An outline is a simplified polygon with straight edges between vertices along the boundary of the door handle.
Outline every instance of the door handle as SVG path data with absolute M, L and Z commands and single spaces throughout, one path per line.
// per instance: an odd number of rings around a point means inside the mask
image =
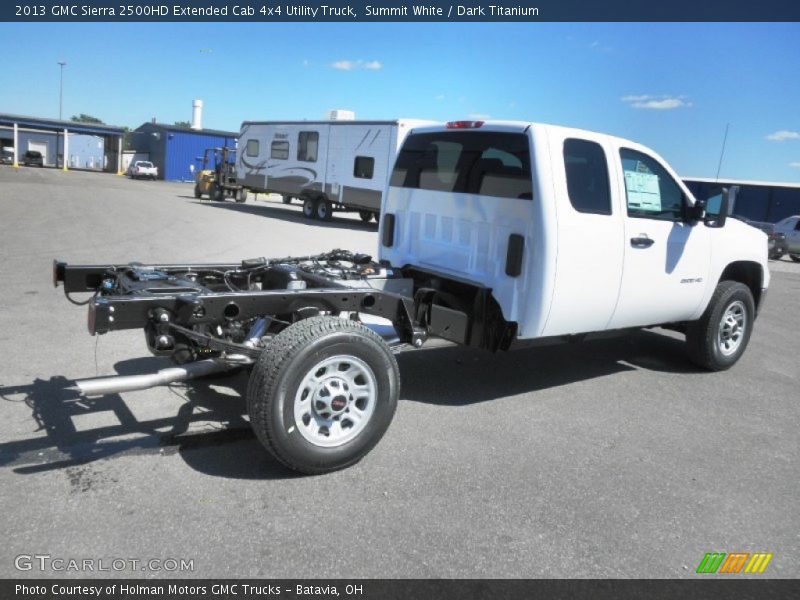
M 640 234 L 639 236 L 631 238 L 630 241 L 631 245 L 636 248 L 647 248 L 654 244 L 654 240 L 650 238 L 645 234 Z

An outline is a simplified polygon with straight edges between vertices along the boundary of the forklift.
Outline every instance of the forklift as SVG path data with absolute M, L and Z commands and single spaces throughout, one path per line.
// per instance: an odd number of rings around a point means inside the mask
M 195 179 L 194 197 L 199 199 L 206 194 L 210 200 L 222 201 L 227 197 L 234 198 L 236 202 L 241 203 L 245 202 L 247 197 L 247 190 L 237 183 L 235 165 L 235 149 L 226 147 L 207 148 L 202 158 L 198 157 L 197 160 L 203 164 Z

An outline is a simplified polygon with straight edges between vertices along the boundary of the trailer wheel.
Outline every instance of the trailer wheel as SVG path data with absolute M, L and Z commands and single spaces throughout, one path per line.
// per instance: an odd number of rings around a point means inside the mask
M 246 202 L 247 198 L 247 190 L 243 188 L 239 189 L 236 193 L 235 199 L 237 203 L 242 203 Z
M 686 333 L 687 350 L 690 360 L 699 366 L 712 371 L 719 371 L 727 369 L 734 365 L 742 355 L 748 343 L 752 331 L 755 314 L 755 303 L 750 289 L 744 284 L 733 281 L 723 281 L 718 284 L 706 310 L 700 319 L 688 325 Z
M 370 211 L 361 210 L 360 212 L 359 210 L 359 216 L 363 223 L 368 223 L 371 221 L 373 217 L 373 213 Z
M 275 337 L 264 351 L 252 371 L 247 394 L 250 422 L 259 440 L 276 459 L 291 469 L 308 474 L 321 474 L 353 465 L 369 452 L 383 436 L 393 418 L 399 394 L 400 380 L 397 362 L 384 340 L 359 322 L 331 317 L 313 317 L 293 324 Z
M 317 215 L 317 200 L 313 198 L 305 198 L 303 205 L 303 213 L 305 217 L 311 219 L 315 219 Z
M 333 213 L 333 207 L 331 202 L 324 198 L 320 198 L 317 203 L 317 218 L 323 221 L 330 221 L 332 217 Z

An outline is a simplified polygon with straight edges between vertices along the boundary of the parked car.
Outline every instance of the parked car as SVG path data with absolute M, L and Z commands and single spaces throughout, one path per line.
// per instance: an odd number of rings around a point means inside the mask
M 158 176 L 158 168 L 149 161 L 135 161 L 130 166 L 127 173 L 132 179 L 141 178 L 148 178 L 154 181 Z
M 0 151 L 0 164 L 13 164 L 13 147 L 3 147 Z
M 767 235 L 768 249 L 768 257 L 772 260 L 778 260 L 788 252 L 788 246 L 785 234 L 777 230 L 777 225 L 773 223 L 753 221 L 744 219 L 747 224 L 761 230 Z
M 800 214 L 785 218 L 776 224 L 776 232 L 783 234 L 785 237 L 787 248 L 787 253 L 794 262 L 800 262 Z
M 40 151 L 30 150 L 25 152 L 23 156 L 23 164 L 26 166 L 34 166 L 43 167 L 43 157 Z

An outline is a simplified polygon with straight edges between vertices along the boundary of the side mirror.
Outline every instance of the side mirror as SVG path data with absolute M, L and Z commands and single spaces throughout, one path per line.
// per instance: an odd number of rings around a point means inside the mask
M 728 188 L 722 188 L 721 192 L 709 198 L 705 202 L 705 210 L 704 223 L 707 227 L 714 228 L 721 228 L 725 225 L 728 215 L 731 213 L 735 203 L 736 196 L 739 190 L 739 186 L 732 186 Z

